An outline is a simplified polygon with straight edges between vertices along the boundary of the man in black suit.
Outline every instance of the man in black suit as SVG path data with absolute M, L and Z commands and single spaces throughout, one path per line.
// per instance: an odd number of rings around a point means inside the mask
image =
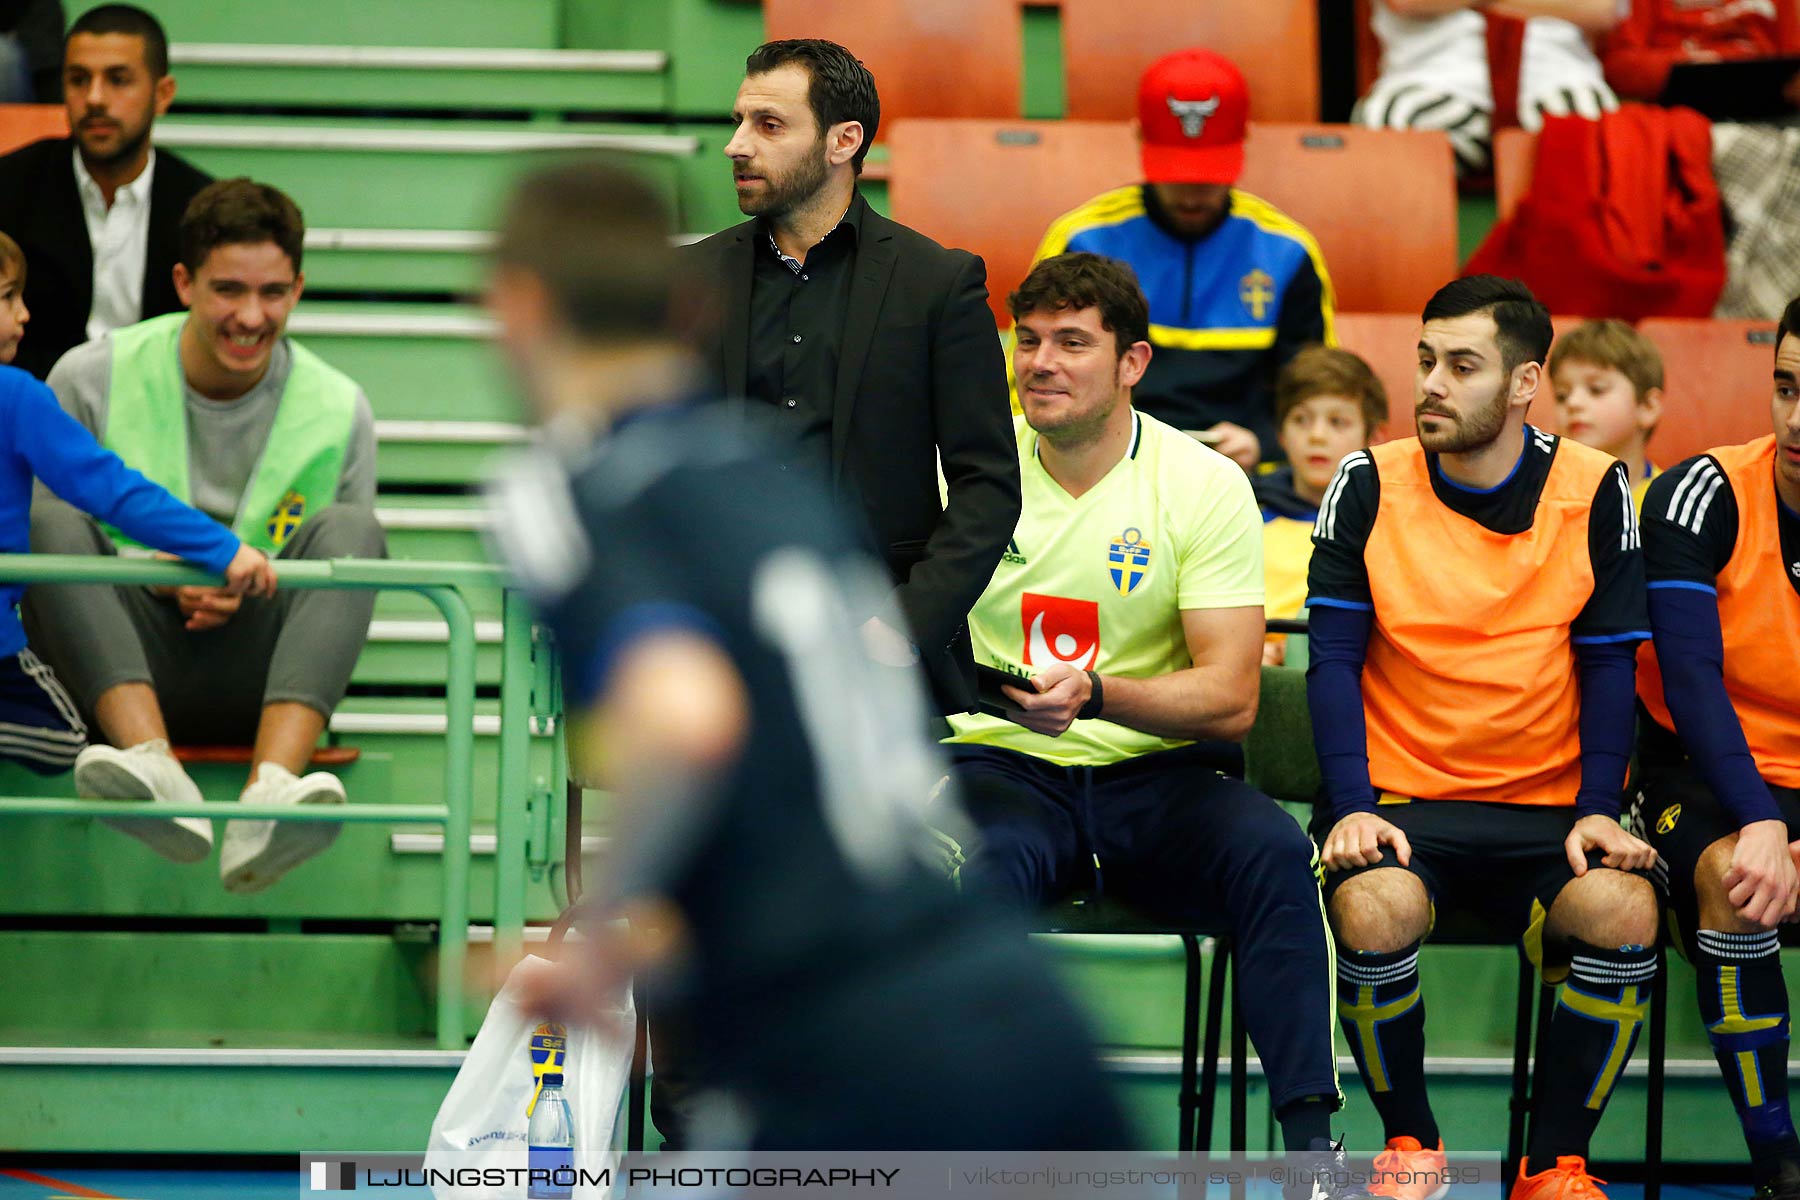
M 975 707 L 974 671 L 966 620 L 1012 536 L 1021 504 L 1002 350 L 986 299 L 984 264 L 967 251 L 948 249 L 872 210 L 855 186 L 879 120 L 879 103 L 872 75 L 847 49 L 825 40 L 803 39 L 767 43 L 749 56 L 733 114 L 738 129 L 724 151 L 731 159 L 740 209 L 752 219 L 706 239 L 691 251 L 696 265 L 718 284 L 722 310 L 712 363 L 727 393 L 772 406 L 794 435 L 787 465 L 823 474 L 841 510 L 871 533 L 896 584 L 889 610 L 863 627 L 873 653 L 892 666 L 922 662 L 940 712 L 965 712 Z M 936 469 L 941 462 L 948 500 L 941 500 Z
M 175 93 L 164 30 L 152 15 L 130 5 L 108 4 L 88 11 L 72 25 L 64 45 L 63 86 L 72 138 L 40 140 L 0 159 L 0 228 L 20 244 L 30 265 L 25 299 L 35 318 L 14 363 L 42 379 L 65 350 L 121 326 L 182 309 L 173 282 L 179 220 L 190 200 L 211 178 L 168 151 L 156 152 L 150 143 L 154 118 L 166 112 Z

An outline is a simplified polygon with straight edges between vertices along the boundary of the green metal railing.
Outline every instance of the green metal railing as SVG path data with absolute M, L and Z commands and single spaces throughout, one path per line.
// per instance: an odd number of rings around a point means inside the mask
M 439 946 L 436 1040 L 441 1049 L 461 1049 L 465 1044 L 464 979 L 468 940 L 475 699 L 475 629 L 465 589 L 501 586 L 500 570 L 488 565 L 344 559 L 275 563 L 281 588 L 411 590 L 436 606 L 447 626 L 445 778 L 442 804 L 349 804 L 317 808 L 229 802 L 175 803 L 27 797 L 0 798 L 0 817 L 82 816 L 135 816 L 438 824 L 444 828 L 443 893 Z M 524 836 L 530 726 L 529 697 L 532 633 L 528 612 L 512 593 L 506 595 L 502 699 L 500 792 L 497 802 L 495 935 L 502 949 L 521 945 L 524 914 Z M 19 583 L 173 585 L 216 584 L 218 578 L 183 564 L 106 556 L 0 555 L 0 582 Z

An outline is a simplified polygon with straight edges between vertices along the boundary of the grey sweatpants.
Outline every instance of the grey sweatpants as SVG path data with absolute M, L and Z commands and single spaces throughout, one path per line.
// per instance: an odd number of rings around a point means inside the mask
M 271 599 L 247 599 L 224 627 L 202 632 L 188 632 L 176 602 L 138 586 L 35 585 L 27 589 L 21 609 L 30 646 L 52 666 L 92 725 L 95 701 L 105 691 L 124 682 L 153 685 L 172 741 L 199 744 L 250 744 L 254 739 L 263 706 L 278 702 L 297 702 L 328 716 L 342 699 L 368 631 L 376 596 L 372 590 L 281 590 Z M 370 510 L 335 504 L 308 518 L 281 550 L 278 558 L 323 560 L 344 557 L 386 557 L 385 534 Z M 109 538 L 91 516 L 58 499 L 40 496 L 31 510 L 31 545 L 35 553 L 95 555 L 117 553 Z

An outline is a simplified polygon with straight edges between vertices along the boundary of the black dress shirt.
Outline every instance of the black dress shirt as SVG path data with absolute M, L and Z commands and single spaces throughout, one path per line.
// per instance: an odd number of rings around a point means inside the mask
M 751 295 L 746 385 L 749 397 L 777 408 L 779 424 L 790 429 L 795 444 L 785 463 L 803 463 L 823 477 L 829 477 L 833 401 L 845 319 L 865 202 L 856 195 L 839 224 L 807 252 L 804 263 L 781 253 L 766 222 L 759 222 Z

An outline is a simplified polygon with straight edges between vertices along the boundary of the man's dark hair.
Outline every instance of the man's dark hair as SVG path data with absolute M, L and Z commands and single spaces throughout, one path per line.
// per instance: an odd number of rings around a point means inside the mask
M 822 136 L 831 125 L 849 121 L 860 122 L 864 133 L 863 143 L 852 159 L 853 172 L 860 177 L 868 150 L 875 140 L 880 121 L 880 104 L 874 78 L 865 65 L 846 48 L 828 40 L 808 38 L 773 41 L 761 45 L 747 57 L 745 69 L 748 76 L 764 74 L 789 64 L 799 64 L 809 76 L 808 100 Z
M 1778 323 L 1775 341 L 1776 352 L 1778 353 L 1781 342 L 1789 335 L 1800 336 L 1800 296 L 1797 296 L 1785 306 Z
M 670 239 L 675 228 L 669 204 L 660 191 L 640 176 L 600 160 L 568 161 L 530 173 L 515 186 L 502 215 L 496 248 L 496 262 L 534 276 L 547 290 L 559 316 L 578 338 L 600 342 L 684 335 L 696 290 L 682 286 L 679 259 Z
M 1422 321 L 1449 319 L 1480 313 L 1491 315 L 1497 327 L 1497 339 L 1504 369 L 1509 372 L 1524 362 L 1545 363 L 1553 338 L 1553 329 L 1549 312 L 1522 282 L 1491 275 L 1476 275 L 1454 280 L 1440 288 L 1428 301 L 1422 313 Z
M 1077 311 L 1091 307 L 1099 310 L 1102 327 L 1114 333 L 1117 353 L 1120 357 L 1136 342 L 1149 340 L 1148 305 L 1132 268 L 1123 261 L 1088 252 L 1069 252 L 1040 261 L 1007 300 L 1014 322 L 1033 312 Z
M 64 42 L 65 50 L 69 39 L 79 34 L 97 35 L 120 34 L 141 37 L 144 42 L 144 55 L 147 68 L 153 78 L 160 78 L 168 74 L 168 40 L 162 25 L 154 16 L 142 9 L 128 4 L 104 4 L 84 12 L 68 29 Z
M 197 272 L 213 250 L 222 245 L 273 241 L 290 259 L 296 274 L 301 270 L 305 226 L 302 213 L 295 203 L 279 189 L 242 177 L 214 181 L 194 196 L 181 218 L 178 235 L 180 261 L 192 275 Z

